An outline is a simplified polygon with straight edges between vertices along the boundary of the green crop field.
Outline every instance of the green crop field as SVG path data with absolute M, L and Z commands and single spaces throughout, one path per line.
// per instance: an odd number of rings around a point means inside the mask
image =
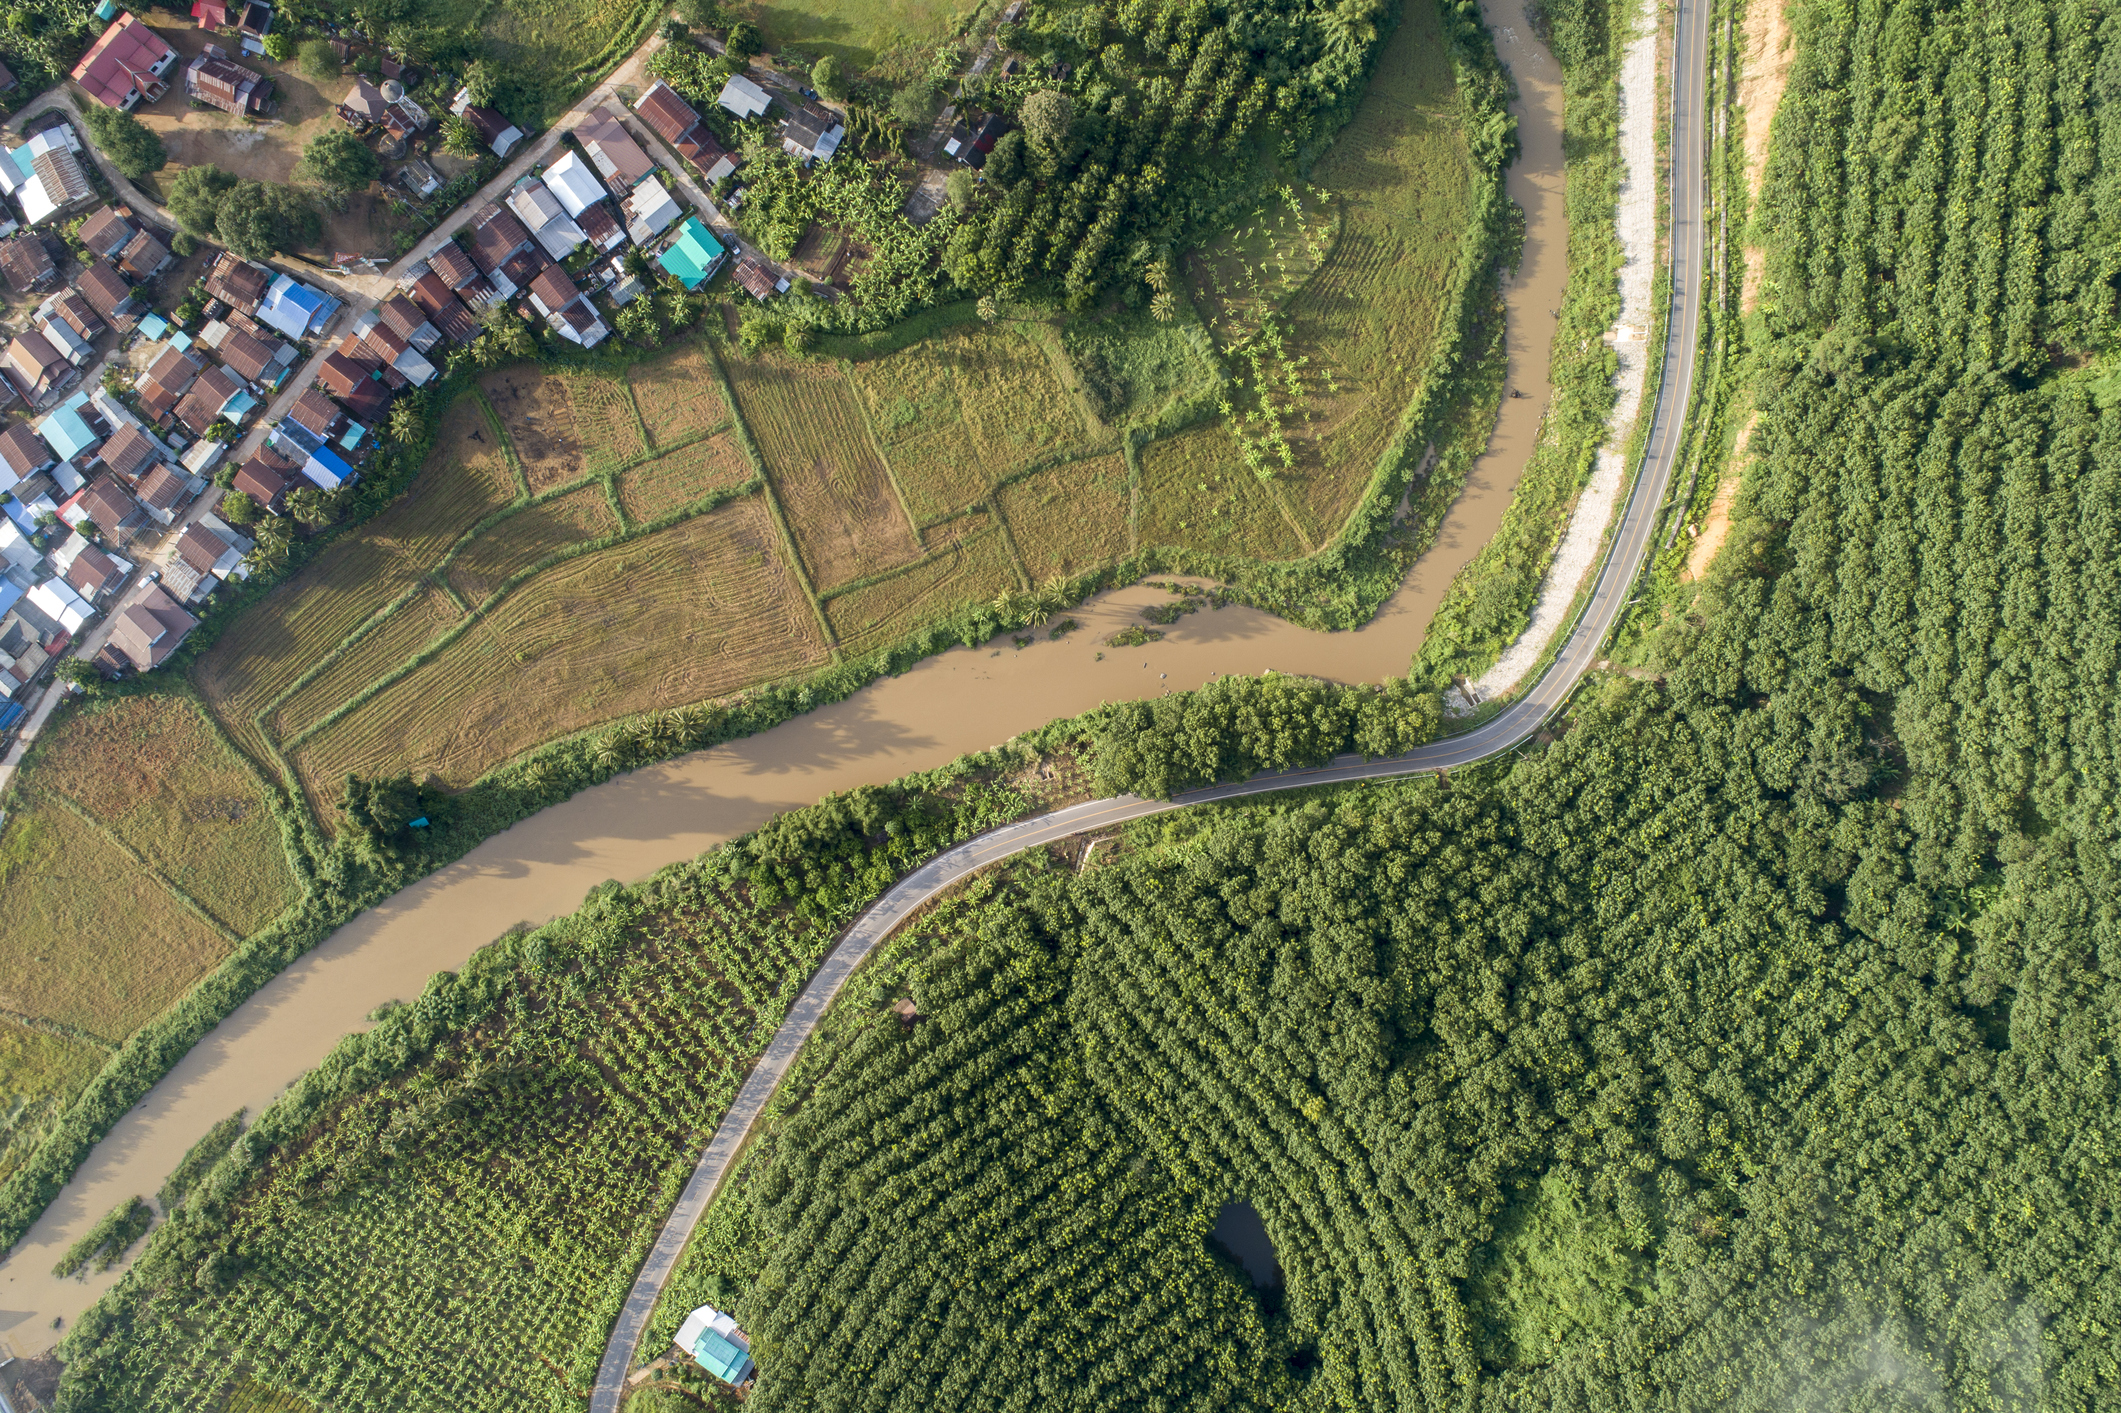
M 108 1048 L 88 1040 L 31 1027 L 10 1018 L 0 1018 L 0 1179 L 14 1172 L 36 1147 L 54 1117 L 98 1071 L 109 1056 Z
M 1112 454 L 1064 463 L 1011 483 L 998 494 L 998 503 L 1031 578 L 1041 583 L 1054 576 L 1072 576 L 1123 557 L 1129 551 L 1128 530 L 1130 498 L 1128 469 L 1122 456 Z
M 515 101 L 538 126 L 550 125 L 586 89 L 640 45 L 669 11 L 648 0 L 489 0 L 417 0 L 410 15 L 448 35 L 478 35 L 486 55 L 496 64 Z
M 1152 443 L 1140 451 L 1141 478 L 1138 534 L 1141 544 L 1190 544 L 1221 553 L 1263 559 L 1293 559 L 1307 549 L 1283 510 L 1274 485 L 1259 480 L 1243 461 L 1233 439 L 1221 425 L 1200 428 Z
M 1082 414 L 1040 345 L 1012 326 L 989 325 L 954 330 L 884 357 L 853 363 L 850 370 L 895 476 L 918 520 L 925 523 L 974 505 L 1013 469 L 1086 437 Z
M 753 496 L 647 536 L 564 561 L 523 583 L 427 662 L 304 738 L 292 756 L 313 793 L 327 795 L 344 774 L 436 776 L 459 787 L 526 750 L 583 727 L 639 711 L 709 699 L 825 661 L 813 615 L 787 567 L 765 507 Z
M 906 570 L 827 600 L 827 616 L 844 652 L 856 657 L 904 638 L 925 622 L 945 617 L 965 605 L 989 601 L 1017 581 L 999 530 L 977 514 L 949 523 L 950 536 L 930 557 Z
M 855 391 L 838 367 L 801 363 L 774 354 L 731 360 L 729 372 L 743 416 L 764 457 L 771 481 L 784 506 L 797 549 L 819 593 L 918 559 L 922 550 L 865 426 Z

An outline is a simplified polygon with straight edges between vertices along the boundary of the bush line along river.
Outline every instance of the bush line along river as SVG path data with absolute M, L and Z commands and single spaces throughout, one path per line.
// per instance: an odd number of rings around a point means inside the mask
M 1098 703 L 1196 687 L 1218 675 L 1279 670 L 1356 683 L 1405 674 L 1444 590 L 1494 533 L 1537 440 L 1548 399 L 1548 361 L 1567 268 L 1560 70 L 1534 38 L 1519 0 L 1488 9 L 1499 53 L 1517 81 L 1520 158 L 1506 176 L 1507 193 L 1526 213 L 1522 262 L 1505 286 L 1508 386 L 1526 395 L 1502 400 L 1498 423 L 1431 548 L 1373 622 L 1354 633 L 1318 634 L 1244 606 L 1200 611 L 1164 629 L 1164 639 L 1138 648 L 1106 648 L 1104 640 L 1169 594 L 1142 585 L 1107 593 L 1070 612 L 1083 627 L 1062 640 L 953 650 L 760 735 L 642 769 L 587 790 L 486 841 L 464 857 L 356 919 L 289 968 L 215 1028 L 107 1135 L 0 1269 L 0 1334 L 26 1355 L 56 1343 L 55 1318 L 71 1322 L 122 1274 L 56 1279 L 51 1265 L 101 1215 L 135 1195 L 152 1195 L 194 1142 L 239 1107 L 257 1113 L 383 1002 L 416 996 L 434 971 L 458 968 L 471 953 L 517 922 L 539 923 L 574 910 L 588 890 L 609 879 L 638 880 L 829 794 L 925 771 Z

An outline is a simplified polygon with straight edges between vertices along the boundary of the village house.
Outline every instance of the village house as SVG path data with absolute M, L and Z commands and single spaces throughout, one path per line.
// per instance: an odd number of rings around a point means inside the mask
M 678 1329 L 675 1339 L 677 1350 L 716 1378 L 733 1386 L 740 1386 L 750 1379 L 756 1370 L 747 1339 L 730 1315 L 703 1305 L 689 1313 Z
M 288 377 L 297 359 L 296 349 L 277 338 L 261 337 L 217 319 L 208 323 L 201 331 L 199 342 L 214 350 L 231 371 L 252 384 L 269 391 L 277 389 Z
M 148 522 L 146 511 L 119 479 L 105 473 L 60 505 L 59 518 L 79 531 L 84 523 L 89 523 L 117 543 L 123 544 Z
M 152 228 L 143 228 L 125 247 L 117 258 L 118 267 L 134 281 L 142 281 L 152 278 L 172 263 L 174 256 Z
M 45 580 L 32 587 L 22 600 L 32 606 L 69 636 L 77 634 L 96 618 L 95 606 L 84 598 L 63 578 L 55 577 Z
M 96 199 L 96 193 L 84 168 L 80 141 L 71 125 L 64 122 L 30 135 L 24 145 L 11 151 L 0 151 L 0 183 L 22 208 L 26 224 L 32 227 Z
M 586 347 L 593 347 L 609 335 L 609 331 L 563 269 L 552 265 L 538 274 L 529 287 L 530 302 L 559 336 Z
M 945 153 L 956 158 L 958 162 L 976 169 L 982 168 L 988 155 L 1007 126 L 1000 114 L 989 114 L 971 129 L 962 124 L 955 125 L 944 149 Z
M 679 219 L 681 209 L 659 179 L 651 177 L 639 184 L 620 204 L 628 236 L 636 245 L 645 245 Z
M 228 53 L 217 45 L 209 45 L 185 69 L 185 88 L 189 99 L 238 116 L 264 116 L 276 110 L 277 105 L 270 101 L 274 83 L 270 78 L 237 64 Z
M 256 406 L 256 400 L 235 375 L 221 365 L 212 365 L 203 372 L 175 408 L 176 420 L 196 436 L 205 436 L 216 421 L 225 420 L 239 426 Z
M 763 88 L 747 77 L 740 74 L 729 79 L 718 96 L 718 105 L 741 119 L 761 117 L 767 112 L 772 101 Z
M 497 203 L 490 203 L 472 216 L 470 223 L 472 245 L 471 254 L 478 267 L 491 282 L 501 298 L 513 297 L 522 286 L 506 273 L 524 256 L 530 254 L 534 244 L 530 233 L 516 217 Z
M 88 391 L 82 389 L 63 399 L 35 424 L 38 435 L 58 454 L 59 464 L 53 468 L 54 479 L 70 493 L 79 489 L 84 480 L 76 468 L 86 468 L 93 459 L 93 454 L 112 433 L 112 427 L 105 415 L 92 401 Z
M 167 458 L 170 453 L 161 442 L 143 429 L 130 423 L 125 423 L 118 426 L 109 439 L 98 449 L 97 458 L 108 472 L 132 485 L 149 468 Z
M 12 422 L 0 429 L 0 492 L 14 493 L 19 485 L 55 465 L 58 458 L 28 422 Z
M 288 417 L 315 435 L 321 443 L 335 443 L 350 451 L 358 445 L 365 430 L 349 419 L 341 408 L 315 386 L 303 391 L 289 410 Z
M 92 606 L 98 604 L 124 584 L 134 566 L 127 560 L 107 553 L 76 532 L 47 558 L 55 573 Z
M 301 474 L 318 487 L 327 490 L 335 490 L 354 481 L 359 476 L 354 467 L 308 428 L 291 418 L 284 418 L 273 426 L 270 445 L 279 455 L 298 465 Z
M 363 349 L 386 368 L 386 381 L 392 381 L 391 374 L 397 375 L 396 387 L 424 385 L 439 375 L 439 370 L 413 343 L 402 335 L 377 310 L 370 310 L 357 317 L 351 329 Z
M 322 333 L 340 307 L 339 300 L 286 274 L 279 274 L 273 281 L 255 310 L 255 318 L 288 339 L 299 341 Z
M 94 356 L 93 340 L 108 329 L 77 290 L 68 289 L 47 299 L 36 311 L 34 327 L 77 368 L 84 368 Z
M 115 256 L 138 230 L 128 218 L 129 212 L 118 206 L 105 206 L 92 213 L 79 228 L 78 239 L 98 260 Z
M 688 216 L 671 243 L 657 258 L 664 269 L 678 278 L 687 290 L 695 289 L 711 277 L 726 256 L 726 251 L 697 216 Z
M 208 515 L 184 529 L 166 566 L 162 582 L 165 589 L 188 606 L 207 599 L 222 580 L 236 573 L 254 543 L 225 526 L 218 518 Z
M 42 645 L 38 631 L 17 612 L 8 612 L 0 620 L 0 698 L 16 699 L 50 661 L 50 655 Z
M 39 238 L 31 233 L 0 241 L 0 274 L 4 274 L 9 286 L 18 293 L 27 294 L 47 288 L 57 282 L 57 268 Z
M 203 369 L 201 361 L 175 343 L 168 343 L 153 360 L 144 374 L 136 380 L 134 391 L 152 421 L 159 425 L 165 425 L 179 402 Z
M 235 473 L 231 488 L 251 497 L 262 509 L 276 516 L 284 513 L 285 498 L 292 485 L 288 474 L 296 468 L 276 454 L 262 448 Z
M 269 268 L 255 262 L 245 260 L 228 251 L 222 251 L 208 269 L 204 283 L 207 294 L 234 309 L 247 312 L 254 311 L 264 298 L 274 279 L 274 274 Z
M 659 79 L 636 102 L 635 109 L 652 129 L 681 156 L 701 169 L 710 185 L 726 173 L 713 170 L 720 164 L 729 162 L 727 156 L 696 111 L 666 83 Z M 727 170 L 734 170 L 734 163 L 729 163 Z
M 173 524 L 178 513 L 194 498 L 206 482 L 194 478 L 166 462 L 158 462 L 141 477 L 135 489 L 135 494 L 152 519 L 164 527 Z
M 115 267 L 99 261 L 92 264 L 84 270 L 77 284 L 78 290 L 89 306 L 108 324 L 123 333 L 133 328 L 144 309 L 126 278 Z
M 431 268 L 417 276 L 406 288 L 410 297 L 432 324 L 454 343 L 467 344 L 475 340 L 482 331 L 478 320 L 453 292 L 444 277 Z
M 495 109 L 471 104 L 468 90 L 460 89 L 452 101 L 450 111 L 470 125 L 481 141 L 498 156 L 505 158 L 526 135 Z
M 805 165 L 813 162 L 830 163 L 845 135 L 845 127 L 831 111 L 807 105 L 782 124 L 780 134 L 783 150 Z
M 389 390 L 380 379 L 381 363 L 363 352 L 359 338 L 349 335 L 320 365 L 318 381 L 357 420 L 374 426 L 387 414 L 391 398 Z
M 44 334 L 32 328 L 16 336 L 0 356 L 0 371 L 4 371 L 25 403 L 33 409 L 47 405 L 80 379 L 80 372 Z
M 428 259 L 427 266 L 476 315 L 501 297 L 463 246 L 450 242 L 439 246 Z
M 396 174 L 397 179 L 415 198 L 424 199 L 442 188 L 444 184 L 440 174 L 424 160 L 414 158 L 406 161 Z
M 655 163 L 624 126 L 620 112 L 607 104 L 596 109 L 575 128 L 574 135 L 609 188 L 622 196 L 655 170 Z
M 158 584 L 144 584 L 130 605 L 116 615 L 108 643 L 96 661 L 107 670 L 121 670 L 127 665 L 140 672 L 152 671 L 170 656 L 199 621 Z
M 541 179 L 569 217 L 578 218 L 587 210 L 600 204 L 608 193 L 580 152 L 570 149 L 543 171 Z
M 143 98 L 152 104 L 167 90 L 166 75 L 177 59 L 176 51 L 130 12 L 123 12 L 113 21 L 70 73 L 95 101 L 126 112 Z
M 558 197 L 538 177 L 525 177 L 518 181 L 507 198 L 507 204 L 551 259 L 563 260 L 584 242 L 585 237 L 579 227 L 570 219 Z
M 787 279 L 776 276 L 754 253 L 746 252 L 741 255 L 733 269 L 732 276 L 735 282 L 756 300 L 763 301 L 776 293 L 785 291 L 789 286 Z
M 441 331 L 428 320 L 424 312 L 401 292 L 382 302 L 377 310 L 384 322 L 424 355 L 441 342 Z

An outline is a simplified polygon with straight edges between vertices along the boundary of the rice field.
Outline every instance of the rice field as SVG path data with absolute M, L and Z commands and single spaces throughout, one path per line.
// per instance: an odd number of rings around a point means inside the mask
M 448 583 L 473 607 L 481 605 L 513 577 L 563 549 L 613 534 L 620 528 L 601 484 L 592 484 L 518 510 L 469 543 L 445 571 Z
M 165 1008 L 226 955 L 231 944 L 182 905 L 169 890 L 145 874 L 97 829 L 57 802 L 42 802 L 15 810 L 0 841 L 0 889 L 7 925 L 0 929 L 0 1008 L 68 1025 L 117 1043 Z
M 1000 530 L 982 514 L 951 523 L 952 540 L 921 564 L 873 584 L 854 589 L 826 601 L 827 617 L 844 653 L 856 658 L 903 639 L 923 623 L 947 616 L 964 605 L 992 600 L 1000 591 L 1017 583 Z
M 547 375 L 530 365 L 492 371 L 479 378 L 478 388 L 501 421 L 511 447 L 533 494 L 573 482 L 587 473 L 566 378 Z
M 962 327 L 885 356 L 851 365 L 851 375 L 915 517 L 923 524 L 978 503 L 996 481 L 1040 456 L 1083 440 L 1088 431 L 1081 411 L 1039 344 L 1014 327 L 999 324 Z
M 436 657 L 305 741 L 292 754 L 298 770 L 313 789 L 349 773 L 434 775 L 458 788 L 528 749 L 600 722 L 635 712 L 716 697 L 824 662 L 827 654 L 806 601 L 788 570 L 772 522 L 761 500 L 751 496 L 664 530 L 564 562 L 527 581 Z
M 49 1123 L 80 1091 L 105 1063 L 108 1052 L 95 1044 L 29 1027 L 0 1017 L 0 1180 L 4 1180 L 34 1151 Z
M 732 360 L 729 370 L 742 414 L 760 448 L 804 565 L 818 593 L 919 559 L 922 550 L 913 526 L 908 522 L 884 466 L 877 457 L 848 380 L 837 368 L 772 355 Z
M 1271 485 L 1260 481 L 1244 463 L 1227 430 L 1218 424 L 1199 428 L 1149 444 L 1140 451 L 1141 479 L 1138 537 L 1141 545 L 1187 545 L 1220 553 L 1269 560 L 1296 559 L 1308 550 L 1281 510 Z
M 463 398 L 446 415 L 429 463 L 402 497 L 354 535 L 342 539 L 233 624 L 193 667 L 193 678 L 224 725 L 260 762 L 271 758 L 253 724 L 258 713 L 361 625 L 427 575 L 466 531 L 516 498 L 515 480 L 475 399 Z
M 263 925 L 295 899 L 296 883 L 283 852 L 279 826 L 264 804 L 256 779 L 215 735 L 192 702 L 176 696 L 140 696 L 95 705 L 67 719 L 52 734 L 23 780 L 28 798 L 58 794 L 79 805 L 233 932 L 244 934 Z M 153 951 L 158 939 L 133 927 L 135 943 Z
M 618 483 L 620 502 L 630 522 L 636 525 L 649 523 L 695 503 L 714 491 L 745 484 L 755 473 L 732 432 L 726 432 L 695 441 L 624 472 Z
M 565 389 L 585 470 L 593 474 L 612 474 L 640 457 L 646 451 L 646 433 L 634 407 L 633 398 L 626 381 L 594 375 L 570 374 L 557 378 Z
M 348 702 L 375 681 L 396 670 L 441 633 L 462 620 L 463 613 L 446 592 L 428 585 L 340 652 L 320 673 L 287 696 L 266 718 L 265 727 L 276 741 L 289 741 Z
M 1039 583 L 1056 576 L 1073 576 L 1124 557 L 1129 550 L 1129 474 L 1123 457 L 1115 453 L 1054 466 L 1002 488 L 998 501 L 1028 575 Z
M 722 428 L 731 420 L 706 349 L 696 342 L 684 344 L 669 354 L 628 371 L 636 405 L 652 445 L 666 448 Z

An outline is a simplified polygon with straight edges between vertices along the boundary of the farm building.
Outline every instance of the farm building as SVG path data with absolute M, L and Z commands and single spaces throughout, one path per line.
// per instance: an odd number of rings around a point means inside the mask
M 661 181 L 652 177 L 638 185 L 620 204 L 628 236 L 637 244 L 646 244 L 680 218 L 681 210 Z
M 726 252 L 697 215 L 692 215 L 685 220 L 671 244 L 659 255 L 658 260 L 664 269 L 679 279 L 689 292 L 711 277 L 726 256 Z
M 19 483 L 48 469 L 56 463 L 58 457 L 27 422 L 13 422 L 0 429 L 0 491 L 12 493 Z
M 108 264 L 98 262 L 90 265 L 82 274 L 77 287 L 87 302 L 105 322 L 122 331 L 132 328 L 141 313 L 145 312 L 124 276 Z
M 606 190 L 581 154 L 570 149 L 557 161 L 547 167 L 542 176 L 543 181 L 569 217 L 579 217 L 584 211 L 602 201 L 607 194 Z
M 756 255 L 747 252 L 741 256 L 734 267 L 732 276 L 736 283 L 756 300 L 763 301 L 778 292 L 783 292 L 789 287 L 786 279 L 776 275 Z
M 98 102 L 121 111 L 129 110 L 143 98 L 152 104 L 167 90 L 166 76 L 178 57 L 174 49 L 128 11 L 119 15 L 73 69 L 70 76 Z
M 678 1349 L 715 1377 L 732 1385 L 740 1385 L 750 1379 L 756 1368 L 750 1352 L 748 1341 L 731 1316 L 707 1305 L 692 1311 L 680 1325 L 675 1341 Z
M 1005 123 L 999 114 L 989 114 L 971 129 L 961 124 L 955 126 L 943 150 L 959 162 L 977 169 L 983 167 L 986 159 L 1005 129 Z
M 0 161 L 10 169 L 0 177 L 23 210 L 26 224 L 32 227 L 94 199 L 96 194 L 82 165 L 80 141 L 70 124 L 63 123 L 31 135 L 24 145 L 9 152 L 0 152 Z
M 526 176 L 517 182 L 507 199 L 507 204 L 549 257 L 554 260 L 564 259 L 587 239 L 568 215 L 560 200 L 540 178 Z
M 251 497 L 267 512 L 276 515 L 283 513 L 285 498 L 291 486 L 287 473 L 295 469 L 276 454 L 263 449 L 237 470 L 231 487 Z
M 9 286 L 19 293 L 31 293 L 48 287 L 57 280 L 57 269 L 41 240 L 35 236 L 25 235 L 0 242 L 0 273 L 4 273 Z
M 236 64 L 231 56 L 217 45 L 208 45 L 185 69 L 185 86 L 188 99 L 240 116 L 261 116 L 276 110 L 270 99 L 274 82 L 265 76 Z
M 574 131 L 574 136 L 589 156 L 590 161 L 613 192 L 623 195 L 656 170 L 653 160 L 625 128 L 619 111 L 606 104 L 592 112 Z
M 285 274 L 281 274 L 273 282 L 255 311 L 257 319 L 289 339 L 298 341 L 322 332 L 340 307 L 340 301 Z
M 475 340 L 482 331 L 478 320 L 449 287 L 447 280 L 438 272 L 431 268 L 417 276 L 409 287 L 410 296 L 442 333 L 456 343 L 467 344 Z
M 761 117 L 768 111 L 772 102 L 766 92 L 757 84 L 742 74 L 730 78 L 718 96 L 718 105 L 741 119 Z
M 42 333 L 31 328 L 16 336 L 0 356 L 0 368 L 11 380 L 18 395 L 33 408 L 44 406 L 79 379 L 80 373 Z
M 587 299 L 583 297 L 563 268 L 551 265 L 539 273 L 529 286 L 528 292 L 531 305 L 544 317 L 551 328 L 562 337 L 587 347 L 593 347 L 608 336 L 609 330 L 601 321 Z
M 116 615 L 108 644 L 98 659 L 99 665 L 115 655 L 120 660 L 117 666 L 130 666 L 141 673 L 154 669 L 170 656 L 199 621 L 156 583 L 148 583 L 134 597 L 132 604 Z
M 780 133 L 783 150 L 806 165 L 811 162 L 830 163 L 845 135 L 845 127 L 831 111 L 807 106 L 783 123 Z
M 459 90 L 452 103 L 450 111 L 470 125 L 481 141 L 498 156 L 505 157 L 526 136 L 521 130 L 493 108 L 470 104 L 467 90 Z

